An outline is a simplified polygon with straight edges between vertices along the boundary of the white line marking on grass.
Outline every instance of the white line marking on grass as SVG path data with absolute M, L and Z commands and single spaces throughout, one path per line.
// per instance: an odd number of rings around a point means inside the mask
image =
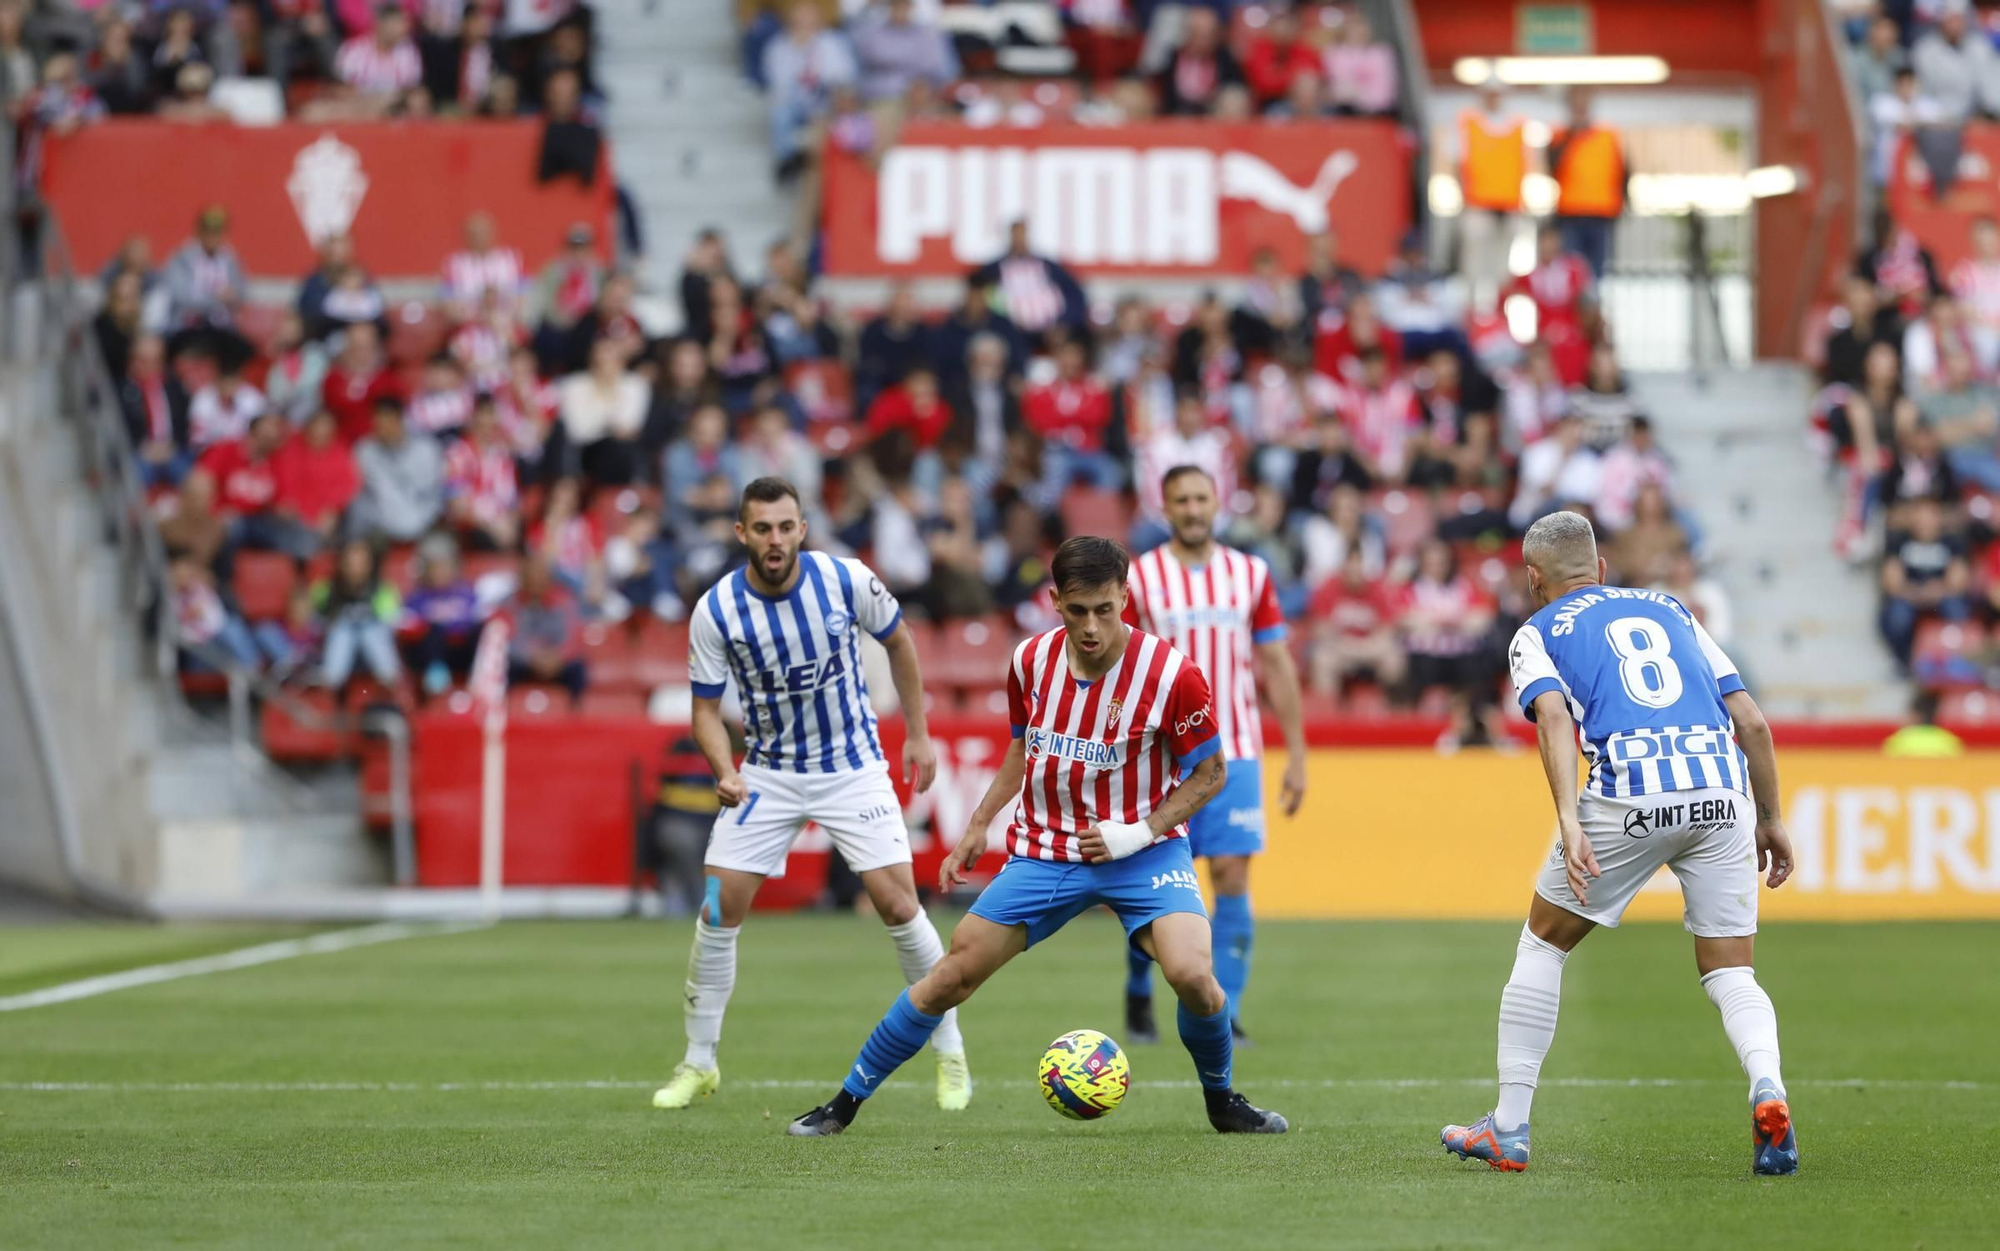
M 412 1082 L 404 1081 L 178 1082 L 0 1081 L 0 1092 L 79 1093 L 499 1093 L 651 1090 L 662 1083 L 655 1079 L 602 1079 L 594 1080 Z M 1458 1078 L 1280 1079 L 1253 1082 L 1255 1089 L 1417 1089 L 1491 1086 L 1493 1079 L 1485 1077 Z M 1791 1080 L 1792 1088 L 1832 1089 L 1855 1088 L 1978 1091 L 2000 1089 L 2000 1083 L 1963 1080 L 1839 1078 Z M 1542 1086 L 1594 1089 L 1633 1089 L 1741 1086 L 1739 1079 L 1657 1078 L 1557 1078 L 1542 1080 Z M 836 1083 L 829 1080 L 785 1080 L 729 1081 L 729 1088 L 773 1090 L 825 1090 Z M 1136 1086 L 1158 1089 L 1193 1089 L 1196 1081 L 1171 1079 L 1134 1082 Z M 891 1080 L 881 1088 L 910 1089 L 928 1088 L 927 1082 Z
M 0 998 L 0 1012 L 32 1009 L 175 980 L 267 964 L 303 956 L 337 952 L 415 937 L 442 935 L 486 928 L 488 922 L 461 922 L 437 924 L 390 922 L 258 945 L 210 956 L 140 967 L 74 981 Z

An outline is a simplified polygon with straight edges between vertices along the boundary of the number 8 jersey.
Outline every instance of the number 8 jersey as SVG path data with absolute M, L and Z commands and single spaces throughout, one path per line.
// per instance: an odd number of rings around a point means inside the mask
M 1546 692 L 1560 691 L 1568 703 L 1589 768 L 1583 791 L 1618 798 L 1718 786 L 1748 793 L 1747 770 L 1723 696 L 1746 688 L 1732 663 L 1678 599 L 1663 592 L 1591 585 L 1549 603 L 1520 627 L 1508 648 L 1512 680 L 1523 711 L 1532 721 L 1534 700 Z

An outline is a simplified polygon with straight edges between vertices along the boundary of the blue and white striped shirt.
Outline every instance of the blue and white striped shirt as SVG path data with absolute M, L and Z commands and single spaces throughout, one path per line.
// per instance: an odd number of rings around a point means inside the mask
M 899 604 L 874 573 L 859 561 L 803 550 L 798 557 L 800 576 L 791 591 L 776 599 L 758 593 L 742 568 L 722 579 L 699 600 L 690 623 L 690 678 L 696 697 L 718 698 L 733 675 L 744 710 L 749 764 L 794 773 L 833 773 L 885 766 L 862 666 L 857 632 L 863 629 L 881 641 L 894 633 L 901 621 Z
M 1746 688 L 1735 667 L 1678 599 L 1657 591 L 1590 585 L 1564 596 L 1535 613 L 1516 633 L 1509 650 L 1512 677 L 1523 711 L 1533 720 L 1533 702 L 1544 693 L 1559 691 L 1568 703 L 1589 768 L 1584 791 L 1615 798 L 1714 787 L 1749 793 L 1747 762 L 1737 744 L 1724 696 Z

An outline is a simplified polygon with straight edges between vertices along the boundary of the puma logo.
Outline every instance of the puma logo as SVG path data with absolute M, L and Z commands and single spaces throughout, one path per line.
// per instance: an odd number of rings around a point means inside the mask
M 1326 231 L 1329 223 L 1328 204 L 1343 182 L 1358 169 L 1359 159 L 1350 151 L 1344 149 L 1328 155 L 1309 186 L 1301 189 L 1262 157 L 1233 149 L 1220 157 L 1219 193 L 1222 198 L 1247 199 L 1270 211 L 1290 216 L 1301 231 L 1312 236 Z
M 860 1077 L 865 1085 L 871 1086 L 878 1080 L 878 1076 L 867 1074 L 860 1064 L 855 1064 L 855 1071 Z

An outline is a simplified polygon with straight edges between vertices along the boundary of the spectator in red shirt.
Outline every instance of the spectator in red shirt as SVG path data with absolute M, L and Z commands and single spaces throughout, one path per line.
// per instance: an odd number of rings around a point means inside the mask
M 522 564 L 520 589 L 496 616 L 510 627 L 508 684 L 558 684 L 567 689 L 573 706 L 580 701 L 588 679 L 583 654 L 581 615 L 574 598 L 557 581 L 547 554 L 531 551 Z
M 872 441 L 892 430 L 906 431 L 917 450 L 930 450 L 937 446 L 953 417 L 952 408 L 941 398 L 935 374 L 928 367 L 918 366 L 910 371 L 900 384 L 887 388 L 869 406 L 866 422 L 866 434 Z
M 1046 455 L 1058 459 L 1063 482 L 1080 479 L 1100 489 L 1117 490 L 1124 485 L 1124 468 L 1105 449 L 1105 439 L 1113 410 L 1108 389 L 1089 374 L 1085 345 L 1075 340 L 1064 340 L 1056 349 L 1057 377 L 1049 383 L 1029 388 L 1023 401 L 1023 416 L 1030 429 L 1046 441 Z
M 498 551 L 511 550 L 518 536 L 517 509 L 519 504 L 517 475 L 512 451 L 501 428 L 495 398 L 482 394 L 474 404 L 464 438 L 448 447 L 445 461 L 447 518 L 473 548 Z
M 360 488 L 359 472 L 350 449 L 340 440 L 337 422 L 329 410 L 317 410 L 299 434 L 284 445 L 273 458 L 277 480 L 277 510 L 314 534 L 322 545 L 332 539 L 340 519 Z
M 228 520 L 228 550 L 244 547 L 281 551 L 299 561 L 309 559 L 319 548 L 318 536 L 278 510 L 279 480 L 276 458 L 290 431 L 285 420 L 277 414 L 266 413 L 256 419 L 243 439 L 220 443 L 203 456 L 200 464 L 217 483 L 217 511 Z
M 351 446 L 371 433 L 375 408 L 379 400 L 397 398 L 401 389 L 388 369 L 377 329 L 371 322 L 356 322 L 346 329 L 342 345 L 327 374 L 322 390 L 323 405 L 334 414 L 343 442 Z
M 1361 356 L 1364 350 L 1375 347 L 1383 353 L 1390 374 L 1400 373 L 1403 365 L 1403 347 L 1400 335 L 1380 319 L 1372 296 L 1358 292 L 1350 299 L 1343 313 L 1329 309 L 1320 316 L 1315 335 L 1314 362 L 1316 371 L 1333 378 L 1351 383 L 1358 381 L 1362 373 Z
M 1251 41 L 1244 64 L 1244 74 L 1259 110 L 1267 109 L 1284 101 L 1291 91 L 1294 78 L 1310 74 L 1317 84 L 1321 71 L 1321 57 L 1317 50 L 1300 38 L 1297 20 L 1289 10 L 1280 9 L 1274 12 L 1265 28 Z
M 1516 296 L 1526 296 L 1535 306 L 1537 335 L 1546 338 L 1552 326 L 1560 324 L 1573 328 L 1579 325 L 1582 302 L 1594 287 L 1594 279 L 1587 262 L 1580 254 L 1564 249 L 1560 230 L 1555 225 L 1545 225 L 1538 231 L 1536 264 L 1529 273 L 1515 278 L 1501 288 L 1501 304 Z
M 1406 661 L 1397 630 L 1407 604 L 1401 591 L 1385 578 L 1369 576 L 1365 552 L 1358 544 L 1348 548 L 1338 575 L 1321 584 L 1312 594 L 1307 612 L 1313 624 L 1311 671 L 1312 689 L 1323 694 L 1339 694 L 1349 679 L 1365 673 L 1385 688 L 1401 685 Z

